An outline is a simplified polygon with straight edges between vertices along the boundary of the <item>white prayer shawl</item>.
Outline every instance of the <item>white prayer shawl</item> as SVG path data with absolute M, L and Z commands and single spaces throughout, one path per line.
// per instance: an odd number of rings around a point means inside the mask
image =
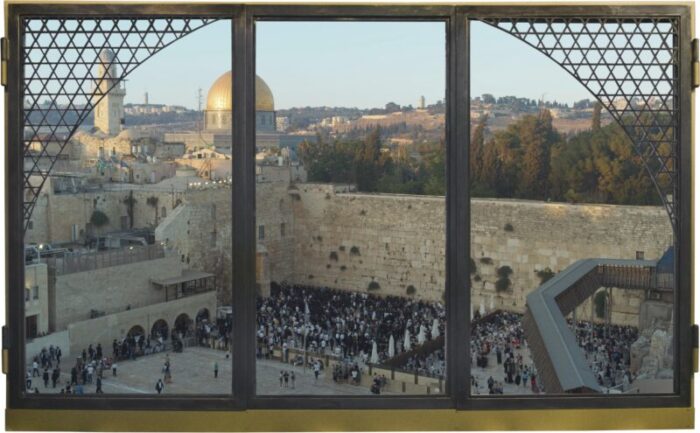
M 438 338 L 440 334 L 439 327 L 438 319 L 436 317 L 433 321 L 431 333 L 432 340 Z
M 370 363 L 375 364 L 377 364 L 379 361 L 378 350 L 377 346 L 376 341 L 373 341 L 372 349 L 372 353 L 370 359 Z
M 407 351 L 411 350 L 411 341 L 410 334 L 408 328 L 405 330 L 404 342 L 403 346 L 405 351 Z
M 421 324 L 419 330 L 418 336 L 417 339 L 419 344 L 421 345 L 425 343 L 426 337 L 426 330 L 425 326 Z

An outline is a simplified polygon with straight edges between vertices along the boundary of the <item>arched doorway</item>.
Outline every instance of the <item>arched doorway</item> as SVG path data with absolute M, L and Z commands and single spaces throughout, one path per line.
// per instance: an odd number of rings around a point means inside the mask
M 185 313 L 181 313 L 176 319 L 174 323 L 173 329 L 175 333 L 183 337 L 186 337 L 190 335 L 193 329 L 193 322 L 189 315 Z
M 169 327 L 166 321 L 162 319 L 158 319 L 153 325 L 151 331 L 151 339 L 158 341 L 162 338 L 163 341 L 167 340 L 169 335 Z
M 208 322 L 210 319 L 210 314 L 208 309 L 207 308 L 203 308 L 198 311 L 198 312 L 195 319 L 197 324 L 201 322 Z
M 127 334 L 127 338 L 132 338 L 136 339 L 143 338 L 145 335 L 145 331 L 143 327 L 139 325 L 133 325 Z
M 210 338 L 216 333 L 215 329 L 210 321 L 210 314 L 208 308 L 203 308 L 198 311 L 195 319 L 196 325 L 196 329 L 195 330 L 196 334 L 197 342 L 200 346 L 211 346 Z
M 139 325 L 135 325 L 130 328 L 122 345 L 122 353 L 124 356 L 132 359 L 143 354 L 144 344 L 145 346 L 146 333 L 143 327 Z
M 193 320 L 185 313 L 178 315 L 174 322 L 173 331 L 171 335 L 172 337 L 173 350 L 176 352 L 181 352 L 186 344 L 186 342 L 194 337 L 193 332 Z

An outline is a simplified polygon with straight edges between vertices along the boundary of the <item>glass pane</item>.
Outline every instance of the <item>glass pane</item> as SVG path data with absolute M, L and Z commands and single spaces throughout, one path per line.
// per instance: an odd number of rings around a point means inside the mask
M 257 279 L 259 287 L 257 324 L 257 390 L 258 394 L 353 395 L 424 395 L 444 393 L 445 362 L 444 351 L 445 308 L 444 303 L 445 187 L 444 108 L 445 86 L 445 23 L 333 22 L 258 22 L 257 27 L 256 121 L 257 125 Z
M 231 22 L 196 19 L 31 19 L 24 22 L 24 63 L 25 257 L 26 393 L 107 394 L 226 394 L 231 392 L 231 365 L 229 337 L 231 325 L 230 279 L 231 73 Z
M 671 22 L 654 23 L 648 30 L 633 21 L 623 23 L 613 20 L 595 23 L 525 20 L 496 23 L 500 29 L 478 21 L 471 24 L 471 139 L 470 150 L 471 232 L 471 391 L 472 395 L 589 393 L 598 394 L 673 393 L 674 241 L 669 215 L 645 164 L 655 174 L 661 192 L 671 184 L 674 113 L 666 107 L 674 98 L 670 81 L 635 72 L 639 68 L 652 69 L 662 56 L 674 51 Z M 645 38 L 659 39 L 652 46 L 658 58 L 625 57 L 643 47 Z M 627 39 L 639 31 L 644 35 L 640 44 Z M 648 92 L 639 92 L 638 84 L 653 86 Z M 547 57 L 525 43 L 537 46 L 552 58 Z M 596 71 L 602 61 L 607 72 Z M 620 49 L 613 53 L 608 44 Z

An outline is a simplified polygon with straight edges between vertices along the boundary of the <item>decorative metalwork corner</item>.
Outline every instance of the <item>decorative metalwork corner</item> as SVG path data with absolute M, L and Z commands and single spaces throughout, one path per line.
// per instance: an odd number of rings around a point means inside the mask
M 90 18 L 74 17 L 47 18 L 27 18 L 22 21 L 23 41 L 22 51 L 23 101 L 21 118 L 23 122 L 24 188 L 23 212 L 25 233 L 40 192 L 51 171 L 73 135 L 102 98 L 119 87 L 124 78 L 143 62 L 170 44 L 216 20 L 212 18 L 180 18 L 162 17 L 134 18 Z
M 484 18 L 480 20 L 516 37 L 546 55 L 566 70 L 593 94 L 627 133 L 652 180 L 668 213 L 675 234 L 677 228 L 678 208 L 678 169 L 680 113 L 679 66 L 679 21 L 673 17 L 585 17 L 547 17 L 505 18 Z

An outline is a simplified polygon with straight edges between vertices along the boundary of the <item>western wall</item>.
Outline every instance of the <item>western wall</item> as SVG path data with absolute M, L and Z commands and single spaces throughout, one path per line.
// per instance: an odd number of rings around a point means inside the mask
M 352 187 L 326 184 L 269 182 L 258 182 L 256 200 L 258 250 L 257 274 L 259 283 L 277 281 L 371 292 L 381 295 L 413 296 L 420 299 L 442 300 L 445 277 L 445 203 L 442 197 L 354 193 Z M 548 269 L 558 273 L 578 259 L 597 257 L 635 259 L 640 252 L 647 259 L 658 259 L 671 243 L 672 235 L 668 217 L 661 207 L 549 203 L 523 200 L 472 199 L 472 255 L 477 269 L 472 275 L 472 301 L 474 308 L 523 310 L 526 295 L 541 284 L 538 272 Z M 221 209 L 228 209 L 228 189 L 221 189 L 209 196 L 196 194 L 157 228 L 156 239 L 166 240 L 190 258 L 190 265 L 210 272 L 218 251 L 230 252 L 230 215 Z M 613 322 L 637 325 L 642 292 L 613 289 Z M 496 291 L 497 268 L 508 265 L 513 271 L 510 287 L 504 291 Z M 587 301 L 580 310 L 582 319 L 592 317 L 593 306 Z M 214 229 L 217 234 L 213 238 L 201 231 Z M 211 241 L 216 238 L 217 248 L 213 251 Z
M 289 182 L 289 170 L 268 170 L 258 175 L 256 203 L 258 251 L 257 279 L 264 291 L 271 280 L 363 291 L 373 290 L 378 295 L 412 296 L 428 300 L 442 300 L 445 277 L 445 206 L 444 197 L 354 193 L 351 186 Z M 672 233 L 667 215 L 662 207 L 551 203 L 534 201 L 495 199 L 473 199 L 471 206 L 471 251 L 476 269 L 472 276 L 473 308 L 522 310 L 528 293 L 540 285 L 539 271 L 559 272 L 578 259 L 596 257 L 635 259 L 640 252 L 647 259 L 658 259 L 672 242 Z M 229 184 L 182 191 L 159 189 L 146 185 L 134 188 L 134 227 L 155 227 L 157 240 L 176 250 L 185 267 L 216 273 L 220 289 L 219 303 L 230 304 L 231 270 L 231 205 Z M 35 230 L 28 230 L 28 237 L 38 240 L 70 240 L 72 224 L 85 227 L 94 208 L 104 210 L 110 223 L 100 231 L 116 230 L 129 210 L 123 200 L 130 192 L 125 190 L 67 194 L 43 194 L 33 215 Z M 636 324 L 643 293 L 614 289 L 613 294 L 613 322 Z M 496 291 L 497 268 L 508 265 L 513 271 L 506 291 Z M 153 196 L 158 197 L 158 215 L 146 201 Z M 589 301 L 580 311 L 587 318 L 593 309 Z
M 366 291 L 373 280 L 379 285 L 376 294 L 406 296 L 408 287 L 413 285 L 417 299 L 442 300 L 445 277 L 445 203 L 443 197 L 436 197 L 338 192 L 332 185 L 300 184 L 298 188 L 299 199 L 293 202 L 296 244 L 293 282 Z M 471 252 L 477 269 L 472 275 L 472 303 L 475 309 L 483 304 L 485 308 L 522 311 L 527 294 L 541 284 L 538 272 L 548 268 L 555 272 L 562 271 L 576 260 L 594 257 L 635 259 L 639 251 L 647 259 L 658 259 L 672 242 L 672 230 L 667 215 L 662 207 L 551 203 L 534 201 L 494 199 L 471 199 Z M 613 290 L 613 322 L 636 324 L 643 292 Z M 513 270 L 510 289 L 500 292 L 495 287 L 497 268 L 508 265 Z M 590 314 L 591 306 L 590 302 L 581 309 L 584 318 Z

